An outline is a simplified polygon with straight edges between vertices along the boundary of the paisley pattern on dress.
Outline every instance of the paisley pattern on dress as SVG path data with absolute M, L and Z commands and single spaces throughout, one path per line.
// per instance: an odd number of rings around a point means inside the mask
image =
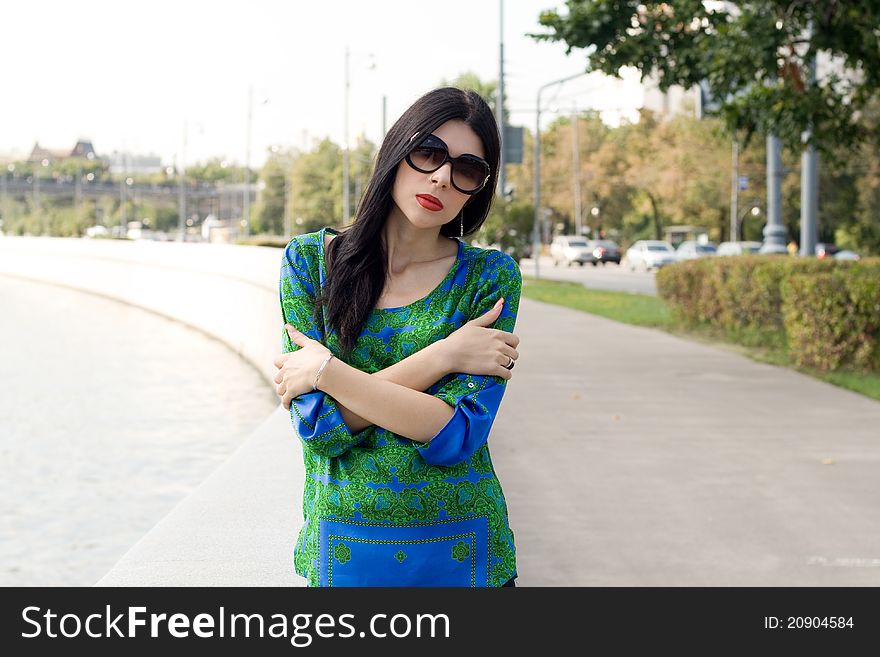
M 502 377 L 452 373 L 425 390 L 456 409 L 450 421 L 427 443 L 420 443 L 374 425 L 351 434 L 333 398 L 321 391 L 309 392 L 291 400 L 290 422 L 301 442 L 306 473 L 302 510 L 304 520 L 294 551 L 294 569 L 313 586 L 500 586 L 516 575 L 515 544 L 503 491 L 494 471 L 487 440 L 507 383 Z M 404 307 L 373 309 L 346 364 L 371 374 L 397 363 L 490 310 L 499 297 L 505 297 L 503 311 L 492 327 L 510 332 L 514 330 L 521 290 L 521 272 L 512 257 L 495 249 L 482 249 L 458 240 L 458 258 L 442 282 L 429 295 Z M 283 320 L 320 342 L 338 357 L 341 350 L 336 332 L 328 328 L 325 315 L 316 323 L 312 316 L 312 300 L 326 279 L 323 245 L 325 229 L 292 237 L 282 257 L 279 290 Z M 283 352 L 299 350 L 282 326 Z

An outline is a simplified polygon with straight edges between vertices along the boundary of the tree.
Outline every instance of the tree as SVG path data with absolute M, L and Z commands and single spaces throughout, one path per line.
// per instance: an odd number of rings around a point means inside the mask
M 254 232 L 278 235 L 284 234 L 284 219 L 288 192 L 287 183 L 292 164 L 290 153 L 270 149 L 265 163 L 260 173 L 261 188 L 257 202 L 257 207 L 254 225 Z
M 623 66 L 636 67 L 644 78 L 655 74 L 663 91 L 676 84 L 689 88 L 704 82 L 720 104 L 719 111 L 730 131 L 743 131 L 746 144 L 753 133 L 775 133 L 793 151 L 802 150 L 801 133 L 812 128 L 811 139 L 817 149 L 830 156 L 834 146 L 859 144 L 870 132 L 860 120 L 861 113 L 880 88 L 880 44 L 875 27 L 880 24 L 880 0 L 833 0 L 812 3 L 801 0 L 757 0 L 742 2 L 705 2 L 701 0 L 668 0 L 659 3 L 642 0 L 566 0 L 567 12 L 563 15 L 554 10 L 543 12 L 538 22 L 550 32 L 529 35 L 539 40 L 564 41 L 569 49 L 586 48 L 590 68 L 617 76 Z M 809 84 L 809 62 L 820 51 L 831 55 L 839 66 L 834 66 L 817 85 Z M 873 138 L 880 144 L 880 131 L 873 130 Z
M 497 117 L 497 95 L 498 84 L 497 80 L 486 81 L 482 81 L 476 73 L 468 71 L 459 75 L 453 81 L 442 80 L 439 86 L 449 86 L 466 90 L 470 89 L 476 91 L 486 102 L 492 110 L 493 115 Z M 509 114 L 506 106 L 504 109 L 504 120 L 506 126 L 508 124 Z
M 203 163 L 192 164 L 186 167 L 185 171 L 185 175 L 188 180 L 195 180 L 200 182 L 213 183 L 221 182 L 236 183 L 240 182 L 243 178 L 244 174 L 244 167 L 235 166 L 228 162 L 223 158 L 214 157 Z M 176 182 L 176 173 L 173 174 Z
M 299 233 L 317 230 L 324 226 L 341 221 L 342 213 L 342 155 L 341 148 L 330 140 L 325 138 L 317 144 L 313 150 L 298 157 L 294 163 L 291 175 L 292 213 L 296 225 L 295 232 Z

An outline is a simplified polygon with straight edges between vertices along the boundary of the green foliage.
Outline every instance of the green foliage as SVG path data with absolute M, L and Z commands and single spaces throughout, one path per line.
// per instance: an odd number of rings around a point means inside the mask
M 252 230 L 257 233 L 264 233 L 282 235 L 284 231 L 284 223 L 286 208 L 288 201 L 288 181 L 292 164 L 292 154 L 288 152 L 274 152 L 270 150 L 266 161 L 259 175 L 259 179 L 262 187 L 257 200 L 256 216 L 252 225 Z
M 792 354 L 798 364 L 826 371 L 838 369 L 845 365 L 860 371 L 880 370 L 880 268 L 879 263 L 854 263 L 847 267 L 836 268 L 825 273 L 813 274 L 796 273 L 785 280 L 783 286 L 785 326 Z
M 244 167 L 234 165 L 223 158 L 212 158 L 205 162 L 191 165 L 186 167 L 185 174 L 187 180 L 209 183 L 225 182 L 234 184 L 243 182 L 245 169 Z M 177 175 L 176 171 L 169 177 L 176 180 Z M 253 174 L 251 174 L 251 180 L 253 180 Z
M 661 269 L 656 278 L 658 295 L 668 302 L 677 320 L 690 327 L 706 325 L 733 335 L 750 336 L 755 345 L 768 341 L 768 336 L 781 336 L 793 362 L 800 366 L 829 371 L 846 367 L 861 371 L 880 369 L 880 258 L 853 262 L 790 257 L 783 255 L 750 255 L 716 258 L 706 258 L 680 263 Z
M 338 220 L 342 215 L 342 149 L 328 139 L 324 139 L 310 152 L 302 154 L 293 164 L 291 180 L 294 226 L 294 233 L 311 232 Z
M 747 143 L 752 133 L 776 133 L 791 150 L 801 150 L 801 134 L 813 126 L 812 140 L 819 150 L 830 156 L 834 146 L 858 144 L 871 134 L 880 143 L 880 133 L 867 131 L 857 117 L 880 89 L 880 41 L 875 30 L 880 21 L 880 1 L 804 2 L 800 0 L 757 0 L 733 3 L 705 3 L 701 0 L 667 0 L 658 3 L 641 0 L 567 0 L 564 14 L 553 10 L 542 12 L 539 23 L 550 31 L 529 36 L 542 40 L 563 41 L 571 49 L 585 48 L 590 68 L 616 76 L 625 65 L 637 68 L 644 78 L 655 75 L 662 90 L 678 84 L 688 88 L 706 81 L 713 97 L 720 102 L 719 112 L 730 131 L 743 131 Z M 809 63 L 817 51 L 827 52 L 842 64 L 840 72 L 831 72 L 817 85 L 809 84 Z
M 94 213 L 93 204 L 85 204 L 79 209 L 67 205 L 54 203 L 51 199 L 47 199 L 42 203 L 40 212 L 35 212 L 30 208 L 23 212 L 11 212 L 9 218 L 4 221 L 3 228 L 4 232 L 11 235 L 46 235 L 66 237 L 82 237 L 85 233 L 85 229 L 94 223 Z
M 486 244 L 495 245 L 501 250 L 511 255 L 517 260 L 525 256 L 529 244 L 531 240 L 531 231 L 534 213 L 533 205 L 520 201 L 512 201 L 496 198 L 488 216 L 478 232 L 474 235 L 474 239 Z

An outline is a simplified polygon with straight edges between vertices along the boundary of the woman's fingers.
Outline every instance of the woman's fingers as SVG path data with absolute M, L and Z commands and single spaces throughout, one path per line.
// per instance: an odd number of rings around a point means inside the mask
M 507 345 L 501 346 L 500 352 L 505 356 L 504 363 L 508 363 L 506 357 L 509 356 L 515 361 L 519 358 L 519 354 L 517 350 Z

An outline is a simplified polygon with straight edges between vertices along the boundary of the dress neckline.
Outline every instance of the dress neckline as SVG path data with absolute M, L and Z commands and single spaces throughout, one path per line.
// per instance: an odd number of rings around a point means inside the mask
M 451 238 L 457 240 L 457 252 L 455 261 L 443 280 L 430 292 L 421 298 L 413 302 L 403 306 L 379 308 L 373 308 L 371 312 L 394 312 L 404 310 L 422 304 L 441 290 L 445 285 L 449 279 L 453 278 L 458 269 L 463 257 L 463 241 L 458 238 Z M 325 259 L 324 242 L 324 234 L 328 231 L 335 235 L 339 235 L 340 232 L 330 227 L 324 227 L 319 232 L 319 243 L 320 263 L 325 281 L 327 274 Z

